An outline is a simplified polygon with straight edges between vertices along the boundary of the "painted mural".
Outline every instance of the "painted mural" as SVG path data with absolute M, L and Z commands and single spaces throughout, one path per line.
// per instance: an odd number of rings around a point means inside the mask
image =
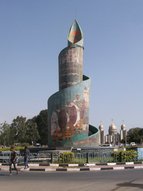
M 51 135 L 54 141 L 55 140 L 61 140 L 70 139 L 73 135 L 83 133 L 83 131 L 87 132 L 88 130 L 88 118 L 89 100 L 89 90 L 85 86 L 83 94 L 83 98 L 79 97 L 81 96 L 77 94 L 75 97 L 75 99 L 70 102 L 67 102 L 65 106 L 56 110 L 57 111 L 53 111 L 51 117 Z

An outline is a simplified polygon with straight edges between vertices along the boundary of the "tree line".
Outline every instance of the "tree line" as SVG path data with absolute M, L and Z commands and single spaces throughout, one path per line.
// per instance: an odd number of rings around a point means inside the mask
M 26 144 L 33 145 L 38 142 L 39 143 L 42 145 L 47 145 L 48 139 L 48 111 L 46 110 L 42 110 L 39 114 L 31 119 L 26 119 L 26 117 L 21 116 L 17 116 L 15 119 L 14 118 L 11 124 L 9 124 L 6 122 L 0 124 L 0 145 L 9 146 L 15 144 Z
M 128 143 L 133 142 L 135 142 L 137 144 L 142 144 L 143 142 L 143 128 L 138 127 L 134 128 L 129 129 L 128 133 L 127 131 L 127 141 Z
M 48 141 L 48 111 L 47 109 L 46 110 L 42 110 L 39 114 L 31 119 L 26 119 L 26 117 L 20 116 L 18 116 L 14 119 L 13 120 L 11 124 L 9 124 L 6 122 L 0 124 L 0 145 L 9 146 L 13 144 L 19 143 L 20 144 L 26 144 L 33 145 L 38 142 L 39 143 L 42 145 L 47 145 Z M 131 128 L 127 133 L 127 143 L 134 142 L 138 144 L 142 144 L 143 142 L 143 128 L 137 127 L 135 128 Z

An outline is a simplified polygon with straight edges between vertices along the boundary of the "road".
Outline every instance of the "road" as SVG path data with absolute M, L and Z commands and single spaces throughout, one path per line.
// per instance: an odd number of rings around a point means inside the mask
M 17 176 L 14 172 L 12 176 L 8 176 L 8 172 L 0 172 L 0 190 L 3 191 L 139 191 L 143 190 L 143 170 L 137 170 L 133 169 L 135 170 L 126 170 L 110 171 L 84 172 L 30 172 L 22 172 L 18 175 Z

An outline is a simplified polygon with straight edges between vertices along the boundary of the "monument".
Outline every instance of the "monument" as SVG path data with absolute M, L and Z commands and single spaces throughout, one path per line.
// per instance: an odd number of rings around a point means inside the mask
M 91 147 L 99 145 L 99 133 L 97 128 L 89 124 L 89 100 L 90 80 L 87 76 L 83 75 L 83 53 L 84 49 L 83 44 L 83 34 L 81 29 L 77 21 L 75 20 L 72 25 L 69 32 L 68 37 L 68 46 L 61 51 L 59 55 L 59 91 L 52 95 L 48 100 L 48 143 L 49 147 L 64 147 L 62 148 L 71 147 Z

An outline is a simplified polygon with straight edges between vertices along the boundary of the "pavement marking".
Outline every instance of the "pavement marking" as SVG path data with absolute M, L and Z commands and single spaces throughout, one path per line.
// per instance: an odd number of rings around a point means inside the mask
M 69 167 L 73 167 L 76 166 L 76 167 L 80 165 L 78 164 L 68 164 Z
M 56 171 L 67 171 L 67 169 L 65 168 L 57 168 Z
M 96 168 L 98 167 L 94 168 L 90 168 L 90 171 L 100 171 L 102 169 L 100 168 Z
M 116 165 L 116 163 L 107 163 L 108 166 Z
M 134 166 L 125 166 L 124 169 L 134 169 Z
M 45 171 L 45 169 L 34 168 L 30 168 L 29 171 Z
M 133 162 L 126 162 L 126 165 L 133 165 L 135 163 Z
M 113 167 L 101 167 L 101 170 L 113 170 Z
M 80 171 L 89 171 L 91 169 L 89 168 L 80 168 Z
M 59 164 L 50 164 L 51 167 L 59 167 Z
M 134 166 L 135 169 L 142 169 L 143 167 L 143 166 Z
M 56 169 L 52 168 L 45 168 L 46 173 L 48 171 L 56 171 Z
M 124 167 L 113 167 L 114 170 L 124 170 Z
M 38 167 L 40 165 L 38 164 L 30 163 L 29 166 L 31 167 L 33 166 L 36 167 L 34 166 Z
M 80 171 L 80 169 L 78 168 L 67 168 L 67 171 Z
M 88 163 L 86 164 L 84 165 L 86 166 L 90 166 L 88 167 L 92 166 L 90 167 L 97 165 L 93 163 Z

